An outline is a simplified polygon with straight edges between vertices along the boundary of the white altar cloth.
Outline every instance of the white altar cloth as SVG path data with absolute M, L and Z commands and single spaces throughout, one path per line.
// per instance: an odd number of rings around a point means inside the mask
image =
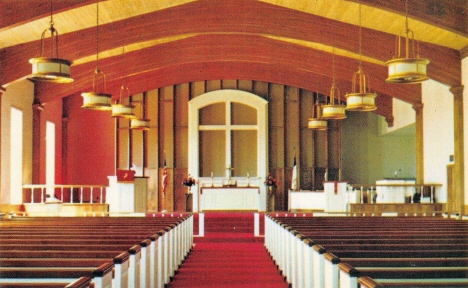
M 200 211 L 213 210 L 250 210 L 259 211 L 259 201 L 260 191 L 258 187 L 234 187 L 230 188 L 226 187 L 202 187 L 200 193 Z

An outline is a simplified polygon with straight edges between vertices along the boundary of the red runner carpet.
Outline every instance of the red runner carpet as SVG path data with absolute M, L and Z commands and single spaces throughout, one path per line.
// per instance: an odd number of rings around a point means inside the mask
M 174 279 L 168 287 L 227 287 L 241 287 L 252 288 L 256 287 L 275 288 L 287 288 L 288 286 L 270 258 L 263 245 L 264 237 L 254 237 L 253 229 L 254 225 L 253 213 L 205 213 L 205 237 L 198 237 L 193 240 L 195 244 L 193 250 L 182 265 Z

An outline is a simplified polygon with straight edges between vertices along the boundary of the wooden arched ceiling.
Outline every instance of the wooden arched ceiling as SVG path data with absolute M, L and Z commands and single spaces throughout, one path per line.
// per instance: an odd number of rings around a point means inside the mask
M 263 0 L 201 0 L 197 1 L 183 0 L 108 0 L 100 2 L 100 22 L 99 31 L 100 67 L 107 75 L 109 91 L 117 98 L 123 76 L 132 93 L 179 83 L 215 79 L 250 79 L 284 84 L 328 94 L 332 79 L 332 51 L 335 51 L 335 77 L 343 95 L 351 90 L 351 79 L 358 66 L 359 50 L 358 1 L 332 0 Z M 421 55 L 431 61 L 428 67 L 428 77 L 451 86 L 460 84 L 460 50 L 467 46 L 467 0 L 409 0 L 410 27 L 420 41 Z M 378 93 L 379 104 L 390 105 L 392 96 L 415 105 L 421 101 L 420 85 L 386 84 L 387 70 L 385 62 L 394 56 L 395 37 L 404 27 L 404 0 L 362 0 L 362 50 L 364 71 L 370 76 L 372 88 Z M 54 1 L 54 16 L 55 26 L 59 32 L 59 56 L 75 62 L 72 69 L 73 84 L 37 84 L 37 97 L 43 102 L 90 90 L 96 50 L 96 1 L 80 0 Z M 14 1 L 0 1 L 0 83 L 7 87 L 9 83 L 26 77 L 32 72 L 28 59 L 39 56 L 40 35 L 50 21 L 50 2 L 46 0 Z M 392 107 L 379 107 L 378 113 L 388 117 Z M 127 52 L 122 56 L 123 45 Z

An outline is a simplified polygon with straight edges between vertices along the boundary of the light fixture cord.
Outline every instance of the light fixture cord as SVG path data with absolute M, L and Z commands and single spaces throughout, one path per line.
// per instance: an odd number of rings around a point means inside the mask
M 332 54 L 333 52 L 332 61 L 332 85 L 330 99 L 330 103 L 331 105 L 335 105 L 335 96 L 334 98 L 335 90 L 335 49 L 336 48 L 332 47 Z
M 53 1 L 51 0 L 50 3 L 50 13 L 51 17 L 50 24 L 53 25 L 53 3 L 52 3 Z
M 96 10 L 97 8 L 96 17 L 96 73 L 99 73 L 99 36 L 99 0 L 96 3 Z
M 359 1 L 359 65 L 360 71 L 362 68 L 362 32 L 361 15 L 361 4 Z
M 125 46 L 123 46 L 122 49 L 122 85 L 120 93 L 120 103 L 122 103 L 122 95 L 125 89 Z
M 405 0 L 405 23 L 407 34 L 409 29 L 408 26 L 409 28 L 408 19 L 408 0 Z
M 51 0 L 50 3 L 50 17 L 51 19 L 49 23 L 50 24 L 50 28 L 49 29 L 51 33 L 51 54 L 53 58 L 54 46 L 54 32 L 55 34 L 55 40 L 56 58 L 58 58 L 58 34 L 55 28 L 54 29 L 53 12 L 53 1 Z M 42 52 L 41 50 L 41 54 L 42 56 Z
M 406 39 L 405 48 L 406 56 L 407 58 L 410 57 L 409 52 L 409 35 L 410 33 L 408 21 L 408 0 L 406 0 L 405 3 L 405 20 L 406 32 L 405 30 L 406 35 Z

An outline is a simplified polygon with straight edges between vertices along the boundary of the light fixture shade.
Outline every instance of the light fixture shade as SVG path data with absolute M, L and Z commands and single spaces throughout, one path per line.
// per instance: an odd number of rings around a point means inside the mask
M 375 99 L 377 96 L 377 94 L 369 91 L 368 81 L 368 77 L 363 71 L 362 67 L 360 62 L 359 70 L 353 74 L 353 83 L 352 87 L 353 93 L 349 93 L 345 95 L 346 99 L 346 110 L 351 111 L 373 111 L 377 109 L 375 103 Z
M 374 93 L 350 93 L 345 95 L 346 99 L 347 97 L 346 107 L 345 109 L 349 111 L 363 111 L 365 112 L 370 111 L 374 111 L 378 108 L 375 104 L 375 99 L 377 95 Z
M 28 60 L 32 65 L 32 75 L 28 79 L 35 81 L 41 81 L 59 83 L 70 83 L 74 81 L 74 79 L 70 77 L 70 67 L 73 62 L 65 59 L 44 57 L 38 57 Z
M 323 105 L 321 118 L 324 119 L 334 119 L 338 120 L 347 118 L 345 111 L 345 106 L 340 104 L 340 96 L 339 98 L 340 92 L 338 88 L 337 88 L 333 78 L 332 88 L 331 86 L 330 93 L 330 103 L 326 105 Z M 336 101 L 335 98 L 335 94 L 338 94 L 338 98 Z
M 323 106 L 322 117 L 320 118 L 325 119 L 333 119 L 337 120 L 344 119 L 346 118 L 345 107 L 344 105 L 335 105 L 329 104 Z
M 113 104 L 112 107 L 112 112 L 111 116 L 113 117 L 126 118 L 131 119 L 135 118 L 134 111 L 134 106 L 121 104 Z
M 110 94 L 101 93 L 93 92 L 86 92 L 81 94 L 83 98 L 83 106 L 80 108 L 87 109 L 98 110 L 107 111 L 112 110 L 111 99 L 112 95 Z
M 388 69 L 388 77 L 385 81 L 389 83 L 408 84 L 414 84 L 422 82 L 429 79 L 426 66 L 429 64 L 429 60 L 419 57 L 419 42 L 414 37 L 414 32 L 409 29 L 408 20 L 408 0 L 405 0 L 405 11 L 406 9 L 405 18 L 406 18 L 405 25 L 405 30 L 396 37 L 396 45 L 395 58 L 386 62 Z
M 149 123 L 150 119 L 136 119 L 136 118 L 131 120 L 130 129 L 139 130 L 149 130 L 150 128 Z
M 327 130 L 327 121 L 321 119 L 313 118 L 309 118 L 308 121 L 308 128 L 314 130 Z
M 398 59 L 393 59 L 386 62 L 386 64 L 388 67 L 388 77 L 385 81 L 390 83 L 411 84 L 420 83 L 430 78 L 427 75 L 427 66 L 430 61 L 426 59 L 420 58 L 400 58 Z

